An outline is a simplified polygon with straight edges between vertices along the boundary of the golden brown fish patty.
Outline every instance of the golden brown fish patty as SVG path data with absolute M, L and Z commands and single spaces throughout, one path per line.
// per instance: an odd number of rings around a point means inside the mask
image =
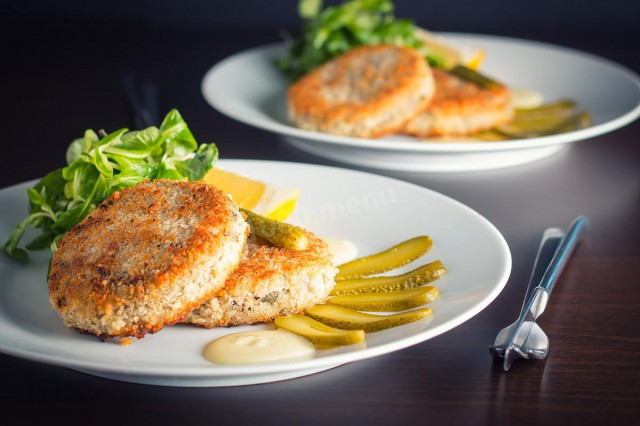
M 510 98 L 509 90 L 505 87 L 486 89 L 481 88 L 477 85 L 463 80 L 445 71 L 433 68 L 433 74 L 435 81 L 435 95 L 427 108 L 406 124 L 403 132 L 422 137 L 437 136 L 463 136 L 479 132 L 510 121 L 514 113 Z
M 210 328 L 218 326 L 239 325 L 272 321 L 277 316 L 301 313 L 306 308 L 315 304 L 324 302 L 333 287 L 336 270 L 332 262 L 332 257 L 325 242 L 307 230 L 310 245 L 304 250 L 289 250 L 275 247 L 263 240 L 250 235 L 243 260 L 216 295 L 192 312 L 187 318 L 187 322 Z
M 134 336 L 140 338 L 181 320 L 193 309 L 209 298 L 221 287 L 240 260 L 248 233 L 248 227 L 237 207 L 225 193 L 204 183 L 163 180 L 142 183 L 115 193 L 98 206 L 89 216 L 66 234 L 53 257 L 49 282 L 50 301 L 66 325 L 103 337 Z
M 434 94 L 434 83 L 430 67 L 419 53 L 412 49 L 389 45 L 357 47 L 317 68 L 304 76 L 289 88 L 288 95 L 289 117 L 293 124 L 303 129 L 354 137 L 375 138 L 394 132 L 402 128 L 406 122 L 426 107 Z

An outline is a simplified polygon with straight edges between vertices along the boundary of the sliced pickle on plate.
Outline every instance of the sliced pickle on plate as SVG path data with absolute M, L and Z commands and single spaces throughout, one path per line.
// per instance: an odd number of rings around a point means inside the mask
M 347 330 L 363 330 L 366 332 L 374 332 L 410 323 L 431 316 L 432 312 L 431 308 L 424 308 L 407 311 L 391 315 L 379 315 L 360 312 L 350 309 L 335 305 L 323 304 L 316 305 L 305 310 L 306 315 L 329 326 Z
M 353 260 L 338 267 L 338 273 L 335 278 L 336 281 L 348 279 L 355 279 L 388 271 L 404 265 L 418 258 L 428 251 L 432 245 L 432 240 L 427 236 L 419 236 L 400 243 L 382 252 Z
M 589 126 L 591 121 L 590 114 L 586 111 L 576 112 L 577 105 L 574 101 L 565 99 L 532 108 L 515 109 L 514 119 L 509 122 L 472 135 L 474 139 L 481 141 L 498 141 L 541 137 L 573 131 Z
M 516 115 L 536 113 L 552 113 L 560 111 L 574 111 L 577 105 L 574 101 L 565 99 L 532 108 L 523 108 L 515 110 Z
M 437 260 L 401 275 L 363 278 L 337 281 L 330 294 L 333 296 L 362 293 L 398 291 L 417 287 L 431 282 L 445 275 L 447 270 L 440 260 Z
M 361 311 L 383 312 L 384 311 L 402 311 L 418 307 L 432 302 L 439 296 L 439 292 L 437 288 L 433 286 L 423 286 L 421 287 L 399 291 L 393 291 L 381 293 L 362 293 L 331 297 L 327 300 L 326 304 L 336 305 Z
M 497 132 L 501 133 L 510 138 L 530 138 L 557 134 L 576 130 L 587 126 L 590 122 L 590 115 L 586 112 L 582 112 L 568 115 L 564 114 L 557 114 L 539 115 L 514 119 L 510 122 L 495 128 Z
M 473 134 L 472 137 L 477 140 L 483 142 L 504 141 L 509 140 L 509 138 L 503 134 L 492 129 L 483 131 Z
M 503 87 L 503 85 L 470 68 L 460 65 L 458 65 L 450 70 L 450 73 L 461 79 L 475 84 L 483 89 L 491 89 Z
M 566 132 L 587 127 L 591 124 L 591 115 L 586 111 L 582 111 L 571 118 L 573 119 L 564 125 L 567 127 L 560 126 L 559 133 Z
M 307 248 L 308 244 L 308 240 L 307 236 L 303 230 L 293 225 L 268 218 L 260 215 L 249 210 L 241 208 L 240 210 L 247 216 L 247 221 L 251 228 L 251 232 L 260 237 L 269 241 L 277 247 L 293 250 L 303 250 Z
M 285 329 L 307 339 L 317 346 L 326 347 L 344 346 L 358 343 L 364 341 L 365 337 L 365 333 L 362 329 L 354 330 L 341 330 L 331 327 L 304 315 L 291 315 L 285 316 L 275 317 L 275 327 Z

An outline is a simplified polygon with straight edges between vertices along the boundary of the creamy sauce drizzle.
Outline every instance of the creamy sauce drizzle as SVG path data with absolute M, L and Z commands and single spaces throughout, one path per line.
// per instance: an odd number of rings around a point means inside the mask
M 311 358 L 315 351 L 314 345 L 304 338 L 285 330 L 279 329 L 275 330 L 259 330 L 235 333 L 224 336 L 213 341 L 204 349 L 204 357 L 213 363 L 220 364 L 247 364 L 266 363 L 284 360 L 303 359 Z
M 333 255 L 334 257 L 333 261 L 334 265 L 340 265 L 356 258 L 357 254 L 357 249 L 355 245 L 351 242 L 347 240 L 343 239 L 328 237 L 322 239 L 327 243 L 329 250 Z
M 515 88 L 510 90 L 511 99 L 513 107 L 517 109 L 523 109 L 536 108 L 542 105 L 544 101 L 543 95 L 536 91 L 528 89 L 519 89 Z

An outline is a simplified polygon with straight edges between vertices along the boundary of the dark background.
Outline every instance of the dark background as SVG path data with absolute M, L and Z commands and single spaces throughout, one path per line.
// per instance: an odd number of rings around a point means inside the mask
M 152 80 L 160 87 L 160 115 L 173 107 L 179 108 L 200 142 L 214 141 L 220 146 L 222 158 L 277 158 L 279 146 L 272 144 L 248 151 L 237 142 L 240 125 L 208 108 L 199 91 L 200 79 L 212 65 L 227 56 L 252 46 L 279 41 L 283 30 L 297 35 L 299 27 L 295 0 L 201 1 L 125 1 L 95 2 L 75 1 L 5 2 L 0 13 L 0 35 L 3 41 L 3 64 L 0 68 L 0 90 L 3 102 L 2 124 L 3 128 L 0 187 L 36 178 L 50 169 L 64 165 L 62 152 L 71 140 L 80 135 L 87 128 L 113 130 L 131 124 L 126 110 L 122 82 L 123 75 L 131 74 L 140 79 Z M 538 40 L 588 51 L 623 64 L 636 72 L 640 71 L 639 39 L 640 1 L 558 1 L 544 0 L 521 2 L 502 0 L 475 2 L 456 0 L 435 2 L 396 0 L 396 16 L 413 19 L 420 26 L 437 31 L 475 32 Z M 265 132 L 253 129 L 247 133 L 257 138 L 264 138 Z M 47 163 L 52 167 L 38 168 L 32 165 Z M 32 161 L 22 158 L 27 151 Z
M 627 0 L 602 1 L 588 0 L 554 0 L 521 1 L 495 0 L 473 1 L 465 0 L 429 1 L 417 0 L 395 0 L 396 16 L 412 19 L 420 25 L 432 30 L 480 30 L 491 33 L 498 31 L 524 30 L 550 35 L 558 31 L 582 31 L 596 38 L 607 36 L 607 32 L 614 32 L 637 31 L 640 7 L 638 2 Z M 71 17 L 89 19 L 126 19 L 139 21 L 155 26 L 192 28 L 253 27 L 270 29 L 276 27 L 295 27 L 299 21 L 296 10 L 297 0 L 248 0 L 222 1 L 184 0 L 180 1 L 162 0 L 153 0 L 94 2 L 82 0 L 61 1 L 35 1 L 12 2 L 3 7 L 6 16 L 14 18 L 36 17 L 54 19 Z M 334 0 L 323 2 L 328 5 L 341 2 Z

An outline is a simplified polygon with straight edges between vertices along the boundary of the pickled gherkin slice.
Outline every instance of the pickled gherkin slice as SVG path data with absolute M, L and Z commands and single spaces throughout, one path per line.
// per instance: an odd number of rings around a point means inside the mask
M 533 108 L 523 108 L 515 110 L 516 115 L 520 115 L 536 113 L 556 113 L 560 111 L 573 111 L 577 106 L 575 102 L 571 100 L 566 99 L 546 104 Z
M 479 141 L 491 142 L 494 141 L 504 141 L 510 139 L 503 134 L 492 129 L 483 131 L 473 134 L 473 138 Z
M 355 279 L 388 271 L 404 265 L 418 258 L 428 251 L 432 245 L 432 240 L 427 236 L 420 236 L 405 241 L 382 252 L 354 260 L 339 266 L 335 280 Z
M 583 111 L 573 116 L 571 120 L 566 123 L 558 128 L 558 133 L 561 133 L 583 128 L 588 127 L 591 123 L 591 117 L 590 113 L 586 111 Z
M 431 308 L 424 308 L 407 311 L 391 315 L 379 315 L 360 312 L 339 306 L 324 304 L 316 305 L 305 310 L 306 315 L 329 326 L 347 330 L 361 329 L 367 332 L 375 332 L 413 322 L 431 316 L 432 312 Z
M 340 306 L 361 311 L 372 311 L 376 312 L 385 311 L 402 311 L 418 307 L 432 302 L 439 296 L 439 292 L 437 288 L 433 286 L 424 286 L 400 291 L 393 291 L 381 293 L 364 293 L 336 296 L 329 298 L 326 303 Z
M 476 71 L 461 65 L 458 65 L 450 70 L 450 73 L 461 79 L 475 84 L 483 89 L 491 89 L 503 87 L 503 85 L 495 81 Z
M 246 209 L 240 209 L 247 217 L 247 222 L 251 228 L 251 232 L 262 238 L 267 240 L 278 247 L 293 250 L 303 250 L 307 248 L 308 244 L 308 240 L 307 236 L 303 230 L 293 225 L 264 217 Z
M 318 346 L 341 346 L 353 344 L 361 342 L 365 339 L 365 334 L 362 329 L 356 330 L 341 330 L 333 328 L 304 315 L 291 315 L 285 316 L 275 317 L 275 327 L 285 329 L 307 339 Z
M 363 293 L 398 291 L 417 287 L 431 282 L 445 275 L 447 271 L 445 267 L 439 259 L 404 274 L 395 276 L 389 276 L 365 278 L 338 281 L 330 293 L 332 296 Z
M 564 99 L 532 108 L 515 109 L 514 119 L 509 122 L 486 131 L 479 132 L 473 135 L 476 140 L 485 141 L 494 141 L 531 138 L 563 133 L 587 127 L 591 122 L 591 117 L 587 111 L 576 112 L 577 104 L 571 100 Z
M 590 116 L 586 111 L 579 113 L 572 113 L 533 115 L 526 117 L 518 117 L 510 122 L 495 128 L 495 130 L 510 138 L 530 138 L 562 133 L 574 130 L 588 126 L 590 122 Z

